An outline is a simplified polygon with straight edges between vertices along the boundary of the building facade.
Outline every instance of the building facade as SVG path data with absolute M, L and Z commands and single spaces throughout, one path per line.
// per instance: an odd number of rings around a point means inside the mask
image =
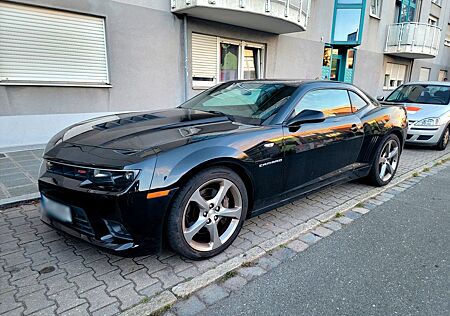
M 52 0 L 0 0 L 0 149 L 43 144 L 56 132 L 71 123 L 97 116 L 123 111 L 153 110 L 174 107 L 190 97 L 220 82 L 236 79 L 272 78 L 309 78 L 352 82 L 373 95 L 385 95 L 404 82 L 416 80 L 444 80 L 450 70 L 450 0 L 146 0 L 82 0 L 74 1 Z

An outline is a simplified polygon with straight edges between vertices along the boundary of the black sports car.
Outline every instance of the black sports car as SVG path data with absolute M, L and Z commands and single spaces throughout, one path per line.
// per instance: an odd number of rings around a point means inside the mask
M 38 187 L 42 196 L 42 219 L 54 227 L 116 252 L 128 255 L 158 251 L 164 239 L 177 252 L 189 258 L 198 259 L 216 255 L 229 246 L 237 236 L 245 219 L 261 213 L 325 186 L 362 177 L 378 187 L 387 184 L 395 174 L 405 139 L 407 124 L 406 110 L 398 106 L 383 106 L 352 85 L 327 81 L 258 80 L 254 81 L 234 81 L 221 84 L 196 96 L 177 108 L 153 112 L 135 112 L 102 117 L 79 123 L 65 129 L 52 138 L 45 151 Z

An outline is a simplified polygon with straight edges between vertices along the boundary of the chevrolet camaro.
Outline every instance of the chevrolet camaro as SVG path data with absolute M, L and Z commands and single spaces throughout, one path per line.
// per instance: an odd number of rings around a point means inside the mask
M 245 219 L 262 213 L 324 187 L 362 177 L 375 186 L 384 186 L 395 176 L 406 135 L 407 119 L 405 108 L 395 105 L 383 106 L 353 85 L 328 81 L 286 80 L 227 81 L 203 92 L 176 108 L 160 111 L 123 113 L 92 119 L 66 128 L 51 139 L 45 150 L 39 180 L 41 199 L 42 220 L 55 228 L 119 254 L 128 255 L 157 252 L 164 243 L 183 256 L 194 259 L 210 258 L 226 249 L 238 235 Z

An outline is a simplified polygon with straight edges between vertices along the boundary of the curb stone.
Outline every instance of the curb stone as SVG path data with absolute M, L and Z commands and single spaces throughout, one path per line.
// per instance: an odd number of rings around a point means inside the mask
M 126 316 L 149 315 L 154 315 L 164 311 L 167 307 L 168 310 L 172 304 L 173 305 L 178 299 L 169 291 L 165 291 L 150 299 L 150 301 L 146 303 L 142 303 L 135 306 L 123 312 L 121 315 Z

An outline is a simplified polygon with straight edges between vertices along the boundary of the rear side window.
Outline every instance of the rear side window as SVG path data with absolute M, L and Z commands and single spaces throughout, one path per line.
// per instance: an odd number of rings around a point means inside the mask
M 295 108 L 294 113 L 296 115 L 302 111 L 307 109 L 321 111 L 328 117 L 343 115 L 346 115 L 352 113 L 351 108 L 349 97 L 347 90 L 331 89 L 324 89 L 322 90 L 317 90 L 306 93 Z
M 349 91 L 350 98 L 351 102 L 352 111 L 355 112 L 366 106 L 367 106 L 367 102 L 363 99 L 357 94 L 352 91 Z

